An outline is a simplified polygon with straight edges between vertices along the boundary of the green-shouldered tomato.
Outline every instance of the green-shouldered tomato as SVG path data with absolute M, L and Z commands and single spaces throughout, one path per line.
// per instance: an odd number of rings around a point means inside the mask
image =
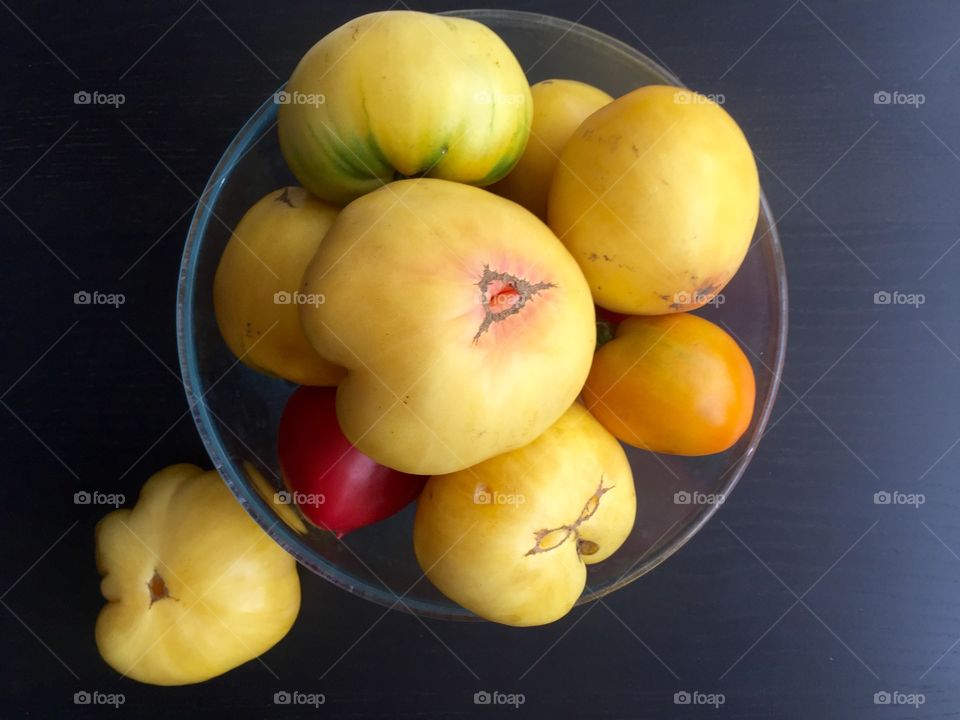
M 325 199 L 342 205 L 399 177 L 423 175 L 482 186 L 504 177 L 522 155 L 528 137 L 532 113 L 530 90 L 523 71 L 514 55 L 496 33 L 477 21 L 410 11 L 387 11 L 360 16 L 325 36 L 303 56 L 282 93 L 278 93 L 279 109 L 278 129 L 281 148 L 291 170 L 308 190 Z

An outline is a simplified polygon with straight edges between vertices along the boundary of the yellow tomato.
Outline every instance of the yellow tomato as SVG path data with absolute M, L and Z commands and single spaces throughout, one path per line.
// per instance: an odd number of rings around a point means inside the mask
M 342 369 L 322 359 L 307 342 L 299 322 L 298 305 L 304 302 L 320 302 L 322 298 L 302 297 L 299 292 L 303 272 L 337 215 L 338 209 L 309 195 L 300 187 L 287 187 L 270 193 L 248 210 L 234 230 L 221 258 L 214 280 L 214 308 L 221 334 L 233 353 L 250 367 L 303 385 L 336 385 L 343 376 Z
M 565 147 L 550 190 L 549 224 L 574 255 L 587 278 L 597 304 L 617 312 L 642 315 L 670 313 L 693 309 L 709 302 L 737 271 L 748 249 L 759 214 L 759 181 L 753 153 L 740 128 L 724 109 L 702 95 L 673 87 L 647 86 L 627 94 L 591 115 L 577 130 Z
M 160 685 L 179 685 L 199 682 L 223 673 L 265 652 L 288 633 L 300 609 L 300 589 L 295 560 L 266 535 L 242 508 L 215 472 L 205 472 L 193 465 L 183 464 L 168 467 L 146 481 L 135 508 L 113 511 L 98 524 L 96 532 L 97 567 L 103 576 L 101 590 L 107 601 L 96 622 L 96 642 L 101 655 L 116 671 L 142 682 Z
M 365 454 L 384 465 L 411 474 L 424 475 L 456 471 L 531 441 L 552 424 L 577 397 L 589 370 L 595 343 L 594 309 L 586 282 L 573 259 L 545 224 L 518 205 L 486 191 L 462 184 L 427 178 L 396 182 L 358 199 L 343 210 L 304 275 L 303 293 L 323 293 L 325 304 L 301 307 L 303 327 L 314 347 L 329 360 L 348 369 L 337 391 L 337 416 L 344 435 Z
M 615 338 L 598 349 L 583 394 L 585 404 L 606 428 L 621 440 L 631 445 L 656 452 L 694 456 L 721 452 L 732 446 L 748 428 L 753 415 L 755 396 L 755 379 L 750 363 L 736 342 L 721 328 L 702 318 L 687 313 L 667 316 L 628 318 L 618 326 Z
M 574 404 L 558 421 L 532 443 L 456 473 L 430 478 L 419 499 L 414 528 L 414 548 L 420 567 L 441 592 L 483 618 L 508 625 L 523 626 L 546 624 L 566 615 L 584 590 L 587 565 L 609 558 L 630 534 L 635 519 L 636 503 L 632 471 L 622 447 L 580 404 Z
M 528 137 L 531 112 L 530 90 L 523 72 L 512 52 L 492 30 L 477 21 L 409 11 L 389 11 L 360 16 L 325 36 L 300 61 L 280 98 L 278 129 L 281 148 L 291 170 L 305 187 L 318 196 L 341 205 L 400 176 L 425 175 L 477 185 L 488 185 L 506 174 L 520 157 Z
M 508 175 L 489 189 L 520 204 L 545 221 L 547 218 L 547 199 L 553 174 L 561 151 L 576 129 L 589 115 L 613 100 L 611 96 L 599 89 L 583 82 L 563 79 L 551 79 L 534 84 L 531 89 L 534 110 L 529 140 L 520 160 Z

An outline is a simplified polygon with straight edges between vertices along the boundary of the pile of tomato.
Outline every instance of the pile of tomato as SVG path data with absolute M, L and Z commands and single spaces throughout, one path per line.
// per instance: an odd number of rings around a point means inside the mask
M 633 475 L 622 444 L 660 453 L 701 455 L 726 451 L 743 435 L 753 418 L 755 387 L 751 363 L 724 328 L 688 312 L 717 302 L 747 253 L 759 213 L 759 180 L 750 146 L 734 119 L 711 99 L 681 88 L 647 85 L 617 98 L 574 79 L 552 79 L 530 86 L 513 53 L 493 31 L 474 20 L 392 10 L 358 18 L 326 35 L 302 59 L 278 99 L 280 147 L 300 186 L 275 189 L 248 210 L 225 248 L 214 282 L 215 313 L 226 344 L 249 367 L 297 383 L 278 428 L 278 461 L 296 513 L 319 529 L 342 535 L 388 517 L 417 499 L 413 550 L 427 577 L 448 597 L 487 619 L 520 626 L 547 623 L 567 613 L 583 590 L 587 565 L 609 558 L 632 532 L 644 479 Z

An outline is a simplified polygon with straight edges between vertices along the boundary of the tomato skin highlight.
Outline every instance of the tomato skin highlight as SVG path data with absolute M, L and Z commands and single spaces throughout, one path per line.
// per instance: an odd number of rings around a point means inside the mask
M 336 388 L 303 386 L 296 390 L 288 401 L 280 421 L 277 446 L 283 480 L 304 516 L 318 527 L 335 532 L 339 537 L 393 515 L 418 497 L 426 481 L 427 477 L 403 473 L 379 464 L 352 445 L 340 430 L 335 411 Z

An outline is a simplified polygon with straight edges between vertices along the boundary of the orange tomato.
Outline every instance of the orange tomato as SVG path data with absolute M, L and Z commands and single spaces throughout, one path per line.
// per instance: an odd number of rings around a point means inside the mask
M 750 424 L 755 403 L 755 379 L 749 361 L 733 338 L 717 325 L 695 315 L 678 314 L 674 315 L 628 318 L 618 325 L 615 337 L 597 351 L 583 394 L 585 404 L 604 427 L 625 443 L 656 452 L 693 456 L 722 452 L 735 444 Z

